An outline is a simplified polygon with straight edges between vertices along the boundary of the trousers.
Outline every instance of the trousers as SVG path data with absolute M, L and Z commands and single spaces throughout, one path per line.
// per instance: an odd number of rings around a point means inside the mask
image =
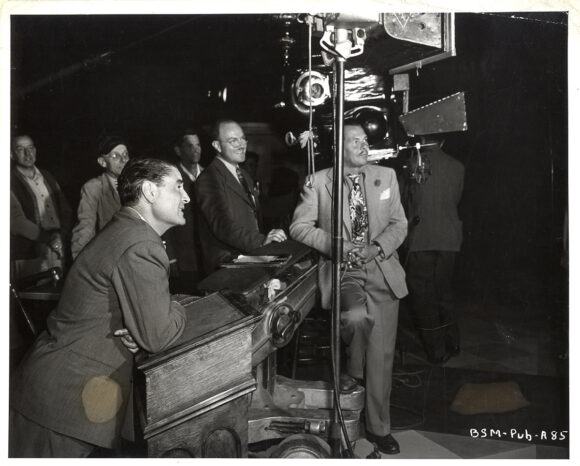
M 14 458 L 79 458 L 89 456 L 96 447 L 86 442 L 59 433 L 46 428 L 30 420 L 11 407 L 9 413 L 9 457 Z
M 407 260 L 407 280 L 413 321 L 421 339 L 425 351 L 430 358 L 440 358 L 445 354 L 446 346 L 459 346 L 459 332 L 455 317 L 455 304 L 453 288 L 453 275 L 456 253 L 451 251 L 419 251 L 409 253 Z
M 383 436 L 391 433 L 390 399 L 398 317 L 399 301 L 394 295 L 374 259 L 360 268 L 348 270 L 341 281 L 341 337 L 345 344 L 347 353 L 346 372 L 353 377 L 365 380 L 366 393 L 365 406 L 365 417 L 367 431 L 378 436 Z

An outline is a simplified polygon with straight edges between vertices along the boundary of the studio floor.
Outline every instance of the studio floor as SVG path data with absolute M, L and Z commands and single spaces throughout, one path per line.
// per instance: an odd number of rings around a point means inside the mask
M 391 407 L 393 434 L 400 444 L 400 454 L 380 456 L 390 459 L 566 459 L 570 458 L 569 439 L 569 377 L 567 307 L 561 288 L 544 289 L 541 285 L 514 275 L 512 290 L 502 293 L 492 290 L 485 294 L 476 296 L 466 294 L 457 300 L 457 319 L 461 335 L 461 353 L 440 366 L 433 366 L 427 362 L 404 299 L 401 304 Z M 467 384 L 490 384 L 495 383 L 515 384 L 525 406 L 500 413 L 459 414 L 450 408 L 460 388 Z M 318 359 L 315 363 L 297 362 L 296 379 L 324 380 L 326 364 Z M 373 445 L 362 437 L 353 445 L 357 458 L 366 458 L 373 450 Z M 292 350 L 292 343 L 279 352 L 279 366 L 285 365 Z
M 473 299 L 459 299 L 457 305 L 457 318 L 461 333 L 461 353 L 441 366 L 430 365 L 413 328 L 405 301 L 401 304 L 398 344 L 399 349 L 395 366 L 391 410 L 394 437 L 399 441 L 401 452 L 396 455 L 380 455 L 392 459 L 569 459 L 568 427 L 569 423 L 568 384 L 567 330 L 563 303 L 557 299 L 545 300 L 511 293 L 507 296 L 494 295 L 494 299 L 479 299 L 476 305 Z M 460 387 L 470 383 L 516 383 L 527 406 L 503 413 L 458 414 L 449 409 Z M 364 458 L 373 451 L 373 445 L 364 438 L 356 442 L 354 450 L 357 457 Z M 307 378 L 312 368 L 298 367 L 298 377 L 301 370 Z

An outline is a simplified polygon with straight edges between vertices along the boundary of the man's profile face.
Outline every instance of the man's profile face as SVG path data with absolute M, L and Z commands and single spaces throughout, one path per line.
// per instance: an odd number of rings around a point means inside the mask
M 344 163 L 345 169 L 359 168 L 365 166 L 368 161 L 368 152 L 369 148 L 367 136 L 362 127 L 354 125 L 346 125 L 344 128 Z
M 180 173 L 175 167 L 171 167 L 170 173 L 163 178 L 161 183 L 158 187 L 157 195 L 152 205 L 152 213 L 155 219 L 169 228 L 176 225 L 184 225 L 186 222 L 183 210 L 190 199 L 183 187 L 183 181 Z
M 129 159 L 129 155 L 127 147 L 123 144 L 119 144 L 112 149 L 109 153 L 101 156 L 98 160 L 99 164 L 105 169 L 107 173 L 116 178 L 118 177 Z
M 185 135 L 177 148 L 178 155 L 181 160 L 184 164 L 195 164 L 199 163 L 202 151 L 200 141 L 198 135 Z
M 220 125 L 219 134 L 219 140 L 214 142 L 214 146 L 223 158 L 229 162 L 235 164 L 243 163 L 245 161 L 245 157 L 247 142 L 243 130 L 237 123 L 231 122 L 227 122 Z
M 11 154 L 12 159 L 16 162 L 17 165 L 23 168 L 30 168 L 34 167 L 36 160 L 36 150 L 34 143 L 30 137 L 26 136 L 19 136 L 14 139 Z

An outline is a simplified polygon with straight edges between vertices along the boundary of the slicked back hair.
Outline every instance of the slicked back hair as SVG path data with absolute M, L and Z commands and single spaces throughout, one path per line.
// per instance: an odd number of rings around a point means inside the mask
M 137 204 L 142 194 L 141 188 L 144 181 L 149 181 L 159 185 L 163 185 L 163 178 L 170 174 L 172 168 L 176 168 L 173 164 L 159 159 L 149 158 L 144 159 L 130 159 L 125 166 L 118 178 L 118 186 L 117 188 L 122 206 L 131 206 Z

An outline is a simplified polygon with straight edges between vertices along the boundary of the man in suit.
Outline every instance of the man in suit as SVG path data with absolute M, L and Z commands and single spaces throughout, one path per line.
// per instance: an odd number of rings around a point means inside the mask
M 245 161 L 247 140 L 241 127 L 236 121 L 223 119 L 216 122 L 212 131 L 212 145 L 217 155 L 199 177 L 195 185 L 196 200 L 200 215 L 200 236 L 203 253 L 205 272 L 210 273 L 219 267 L 220 262 L 229 261 L 241 253 L 246 253 L 273 241 L 281 242 L 287 239 L 284 230 L 274 229 L 266 234 L 261 233 L 262 221 L 260 204 L 253 180 L 239 165 Z
M 36 167 L 37 151 L 34 142 L 30 136 L 23 134 L 17 134 L 11 140 L 11 156 L 14 166 L 11 171 L 10 190 L 10 248 L 12 272 L 12 278 L 17 279 L 38 273 L 53 267 L 63 267 L 67 254 L 67 247 L 71 224 L 71 209 L 58 183 L 48 171 Z
M 407 182 L 405 188 L 407 201 L 406 205 L 410 223 L 407 245 L 408 254 L 406 266 L 409 295 L 413 320 L 421 338 L 428 360 L 433 364 L 442 364 L 460 352 L 460 336 L 455 317 L 455 303 L 453 289 L 453 274 L 456 255 L 460 249 L 462 241 L 462 224 L 458 212 L 458 206 L 462 195 L 464 179 L 464 169 L 463 164 L 441 150 L 441 140 L 434 136 L 422 136 L 422 144 L 431 144 L 422 149 L 423 158 L 430 162 L 430 174 L 423 183 Z
M 343 217 L 344 255 L 353 266 L 346 270 L 341 282 L 341 335 L 347 350 L 346 373 L 353 378 L 364 382 L 366 386 L 366 417 L 367 439 L 376 442 L 381 452 L 393 454 L 399 453 L 399 445 L 391 434 L 389 405 L 398 315 L 399 300 L 407 294 L 404 272 L 398 260 L 396 249 L 402 244 L 407 232 L 407 223 L 401 203 L 396 175 L 392 169 L 367 164 L 368 148 L 367 136 L 360 124 L 346 123 L 344 127 L 344 192 Z M 322 308 L 331 308 L 331 275 L 332 185 L 334 170 L 330 168 L 315 173 L 312 187 L 305 185 L 290 228 L 291 237 L 321 252 L 319 267 L 319 284 Z M 341 391 L 353 390 L 347 377 L 341 376 Z
M 99 142 L 97 162 L 105 170 L 101 175 L 86 182 L 81 189 L 81 196 L 77 212 L 78 221 L 72 231 L 71 251 L 74 260 L 84 246 L 108 223 L 116 212 L 120 209 L 121 205 L 117 188 L 117 180 L 129 158 L 129 153 L 124 139 L 113 136 L 106 136 Z
M 118 329 L 127 329 L 137 346 L 149 352 L 163 351 L 178 339 L 185 325 L 185 310 L 177 303 L 171 301 L 168 286 L 169 262 L 160 236 L 168 229 L 185 222 L 183 210 L 189 199 L 183 188 L 181 177 L 176 167 L 158 159 L 130 160 L 119 178 L 119 191 L 122 208 L 76 259 L 67 276 L 58 306 L 48 319 L 46 331 L 41 334 L 11 378 L 9 452 L 10 457 L 87 457 L 95 447 L 113 448 L 117 446 L 122 434 L 131 438 L 133 423 L 131 405 L 133 357 L 129 348 L 116 334 Z
M 201 267 L 198 225 L 194 199 L 194 184 L 204 168 L 199 164 L 202 152 L 199 135 L 196 129 L 185 129 L 180 134 L 173 147 L 178 160 L 177 166 L 182 176 L 184 189 L 192 200 L 185 208 L 184 213 L 186 221 L 185 225 L 175 227 L 169 230 L 163 237 L 166 242 L 168 255 L 172 261 L 170 277 L 170 288 L 172 293 L 195 294 L 197 284 L 202 276 Z

